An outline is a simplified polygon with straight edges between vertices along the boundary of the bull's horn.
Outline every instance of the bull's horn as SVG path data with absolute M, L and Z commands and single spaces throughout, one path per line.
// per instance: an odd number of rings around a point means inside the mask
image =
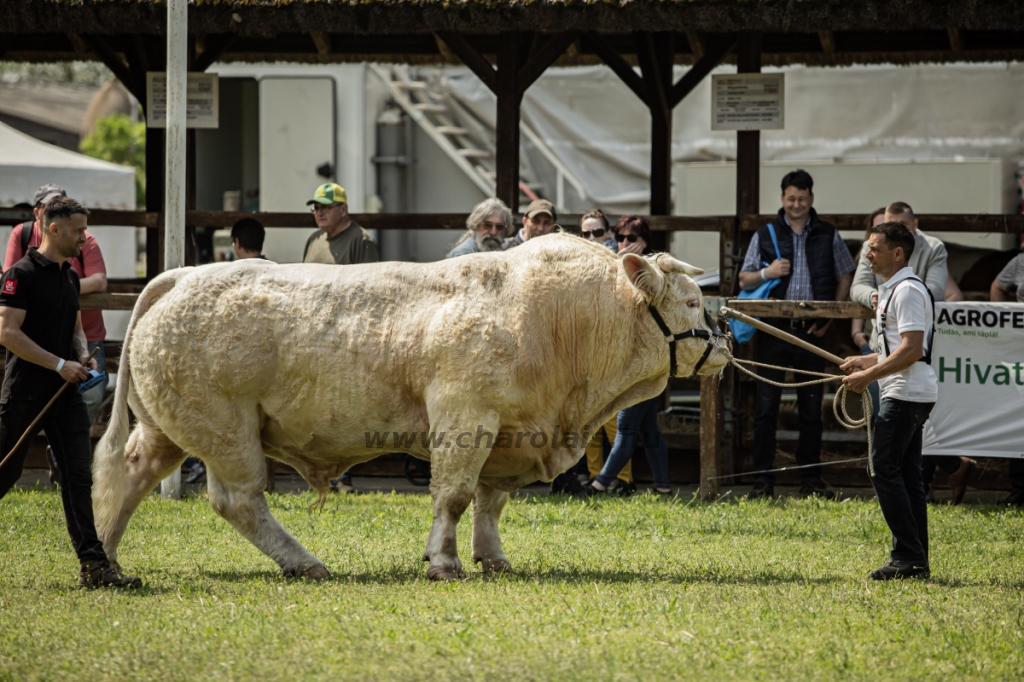
M 663 254 L 658 257 L 657 262 L 661 270 L 668 273 L 680 273 L 690 276 L 704 274 L 704 270 L 684 262 L 678 260 L 670 255 Z

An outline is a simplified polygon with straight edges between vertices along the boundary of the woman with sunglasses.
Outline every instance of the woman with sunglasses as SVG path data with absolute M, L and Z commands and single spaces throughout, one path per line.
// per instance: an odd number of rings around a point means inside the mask
M 603 244 L 614 252 L 617 252 L 617 244 L 611 231 L 606 215 L 599 209 L 593 209 L 582 216 L 580 220 L 580 232 L 582 236 L 590 241 Z
M 669 495 L 673 492 L 669 482 L 667 445 L 657 422 L 658 408 L 658 396 L 619 411 L 617 422 L 618 432 L 608 458 L 600 474 L 590 482 L 588 493 L 606 493 L 617 475 L 632 458 L 638 439 L 642 436 L 645 450 L 652 473 L 655 493 Z M 625 215 L 620 218 L 615 229 L 615 238 L 619 245 L 618 253 L 648 254 L 653 251 L 650 247 L 651 233 L 648 223 L 642 217 L 635 215 Z
M 649 246 L 651 239 L 651 231 L 646 220 L 636 215 L 623 215 L 616 224 L 614 237 L 618 245 L 618 254 L 632 253 L 638 255 L 644 255 L 654 252 Z

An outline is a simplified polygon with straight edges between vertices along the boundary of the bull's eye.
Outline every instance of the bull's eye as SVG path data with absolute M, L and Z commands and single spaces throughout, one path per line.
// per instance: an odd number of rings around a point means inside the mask
M 687 306 L 690 308 L 699 308 L 700 306 L 700 302 L 696 300 L 692 300 L 687 302 Z

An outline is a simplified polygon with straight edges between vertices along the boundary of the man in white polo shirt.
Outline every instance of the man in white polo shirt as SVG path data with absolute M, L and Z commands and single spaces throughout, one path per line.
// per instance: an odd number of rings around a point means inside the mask
M 873 380 L 880 382 L 881 404 L 876 421 L 871 458 L 872 482 L 884 516 L 893 536 L 893 547 L 889 562 L 868 575 L 876 580 L 930 576 L 928 552 L 927 507 L 921 467 L 922 451 L 922 428 L 937 399 L 938 388 L 935 373 L 930 364 L 933 338 L 934 302 L 928 289 L 908 265 L 915 246 L 915 237 L 905 225 L 888 221 L 873 228 L 864 251 L 872 272 L 882 278 L 875 318 L 879 336 L 879 353 L 847 358 L 840 368 L 851 373 L 843 381 L 852 391 L 863 392 Z

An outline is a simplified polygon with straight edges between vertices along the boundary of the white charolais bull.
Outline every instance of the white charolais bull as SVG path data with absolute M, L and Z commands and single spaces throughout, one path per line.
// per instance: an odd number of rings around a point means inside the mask
M 707 328 L 700 289 L 687 275 L 702 272 L 667 255 L 617 258 L 606 248 L 572 236 L 556 234 L 533 240 L 509 252 L 477 254 L 430 264 L 386 263 L 348 266 L 275 264 L 254 260 L 169 271 L 149 283 L 136 305 L 123 350 L 112 418 L 95 454 L 93 495 L 97 526 L 111 560 L 139 501 L 191 453 L 207 463 L 209 499 L 217 512 L 290 575 L 325 577 L 327 569 L 271 516 L 264 494 L 264 454 L 293 466 L 323 496 L 332 477 L 383 452 L 402 451 L 432 462 L 433 523 L 424 556 L 431 579 L 455 579 L 463 574 L 456 546 L 456 525 L 470 502 L 474 501 L 472 556 L 486 572 L 508 570 L 497 525 L 509 492 L 538 480 L 549 481 L 580 458 L 588 435 L 620 409 L 661 393 L 670 374 L 670 346 L 674 344 L 678 376 L 688 376 L 713 343 L 700 374 L 718 373 L 730 357 L 724 339 L 688 338 L 669 344 L 648 306 L 652 304 L 672 332 Z M 139 420 L 129 438 L 128 406 Z

